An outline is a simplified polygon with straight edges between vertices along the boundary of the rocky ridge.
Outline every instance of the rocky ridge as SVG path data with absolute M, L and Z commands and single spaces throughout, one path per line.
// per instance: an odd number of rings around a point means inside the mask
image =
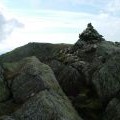
M 73 45 L 67 45 L 63 44 L 57 45 L 49 44 L 31 43 L 6 54 L 0 56 L 0 62 L 1 64 L 0 71 L 0 120 L 83 120 L 120 120 L 120 63 L 119 65 L 120 58 L 120 45 L 118 42 L 114 42 L 106 41 L 94 28 L 90 22 L 84 31 L 80 34 L 77 42 Z

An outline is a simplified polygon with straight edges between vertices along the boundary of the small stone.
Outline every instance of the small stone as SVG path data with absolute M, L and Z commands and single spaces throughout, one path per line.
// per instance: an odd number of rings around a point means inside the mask
M 29 96 L 33 97 L 35 94 L 36 93 L 33 93 Z

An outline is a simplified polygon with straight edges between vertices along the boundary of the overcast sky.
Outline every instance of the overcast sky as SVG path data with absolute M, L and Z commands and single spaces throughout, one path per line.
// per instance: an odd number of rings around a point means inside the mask
M 59 43 L 74 43 L 76 42 L 78 38 L 78 34 L 82 32 L 86 27 L 87 23 L 92 22 L 93 26 L 97 29 L 99 33 L 103 35 L 106 40 L 113 41 L 120 41 L 119 37 L 120 33 L 120 0 L 0 0 L 0 54 L 8 51 L 20 46 L 28 43 L 29 42 L 38 42 Z

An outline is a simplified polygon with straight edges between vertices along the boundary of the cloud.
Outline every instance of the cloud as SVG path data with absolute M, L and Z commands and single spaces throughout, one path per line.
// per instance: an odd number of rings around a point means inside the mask
M 75 12 L 57 11 L 44 10 L 40 11 L 38 9 L 35 13 L 23 16 L 23 21 L 22 21 L 25 25 L 25 30 L 24 28 L 21 36 L 24 34 L 24 38 L 20 39 L 20 40 L 24 42 L 25 41 L 34 40 L 32 41 L 36 40 L 39 42 L 53 42 L 52 40 L 54 39 L 54 42 L 54 44 L 56 39 L 57 41 L 55 42 L 61 42 L 74 43 L 78 38 L 78 34 L 82 32 L 86 27 L 87 23 L 92 22 L 96 29 L 104 36 L 106 40 L 117 41 L 119 41 L 120 28 L 116 26 L 120 26 L 120 18 L 112 16 L 109 14 L 102 12 L 98 14 L 93 14 L 81 12 Z M 34 14 L 37 12 L 39 14 Z M 60 39 L 62 40 L 58 40 L 59 37 Z M 60 36 L 62 37 L 60 38 L 59 36 Z M 54 38 L 53 37 L 51 36 L 54 36 Z M 114 27 L 114 31 L 113 29 Z M 71 35 L 68 35 L 69 34 Z M 58 34 L 58 37 L 57 36 Z M 14 39 L 14 36 L 13 37 Z
M 107 11 L 114 13 L 116 12 L 120 12 L 120 0 L 113 0 L 109 1 L 106 7 Z
M 82 4 L 86 5 L 99 6 L 103 5 L 109 1 L 111 0 L 104 0 L 106 1 L 102 0 L 89 0 L 89 3 L 88 0 L 57 0 L 58 1 L 56 2 L 67 3 L 71 3 L 75 5 L 75 4 L 78 5 L 84 5 Z M 53 0 L 48 0 L 52 2 Z M 54 0 L 55 2 L 56 0 Z M 41 1 L 42 1 L 43 0 L 41 0 Z
M 38 9 L 42 4 L 42 0 L 28 0 L 28 1 L 31 5 L 33 8 Z
M 46 11 L 42 12 L 44 13 L 43 15 L 47 15 L 45 16 L 41 17 L 43 18 L 39 18 L 40 20 L 41 21 L 37 20 L 35 21 L 37 22 L 32 22 L 30 23 L 26 21 L 28 28 L 29 26 L 29 31 L 31 26 L 31 30 L 35 31 L 38 27 L 38 33 L 42 33 L 43 35 L 43 32 L 46 33 L 46 36 L 49 32 L 49 34 L 53 33 L 55 34 L 56 32 L 64 35 L 62 37 L 64 43 L 65 42 L 71 40 L 72 43 L 74 43 L 78 36 L 77 34 L 80 32 L 82 32 L 85 28 L 87 24 L 87 23 L 92 22 L 96 29 L 104 36 L 106 40 L 115 41 L 120 41 L 119 37 L 120 31 L 120 18 L 118 17 L 113 16 L 107 13 L 102 12 L 98 14 L 93 14 L 81 12 L 78 13 L 74 12 L 56 11 Z M 68 33 L 76 35 L 77 36 L 71 37 L 69 37 L 64 39 L 64 37 L 67 32 L 68 35 Z M 34 17 L 35 19 L 38 17 Z M 55 39 L 57 39 L 56 37 Z M 42 22 L 41 20 L 42 19 Z
M 0 35 L 2 42 L 0 42 L 0 51 L 5 52 L 17 47 L 33 41 L 36 42 L 41 42 L 60 43 L 74 43 L 76 42 L 78 38 L 78 34 L 82 32 L 86 27 L 87 23 L 92 22 L 93 26 L 105 37 L 106 40 L 115 41 L 120 41 L 119 37 L 120 31 L 120 19 L 119 17 L 112 14 L 110 13 L 115 13 L 120 9 L 119 5 L 119 0 L 104 0 L 106 1 L 98 0 L 90 0 L 88 3 L 88 0 L 48 0 L 47 2 L 43 0 L 26 0 L 27 6 L 30 3 L 33 9 L 28 9 L 26 5 L 25 8 L 26 9 L 20 8 L 20 4 L 17 8 L 12 7 L 7 9 L 9 10 L 5 13 L 13 14 L 14 17 L 18 19 L 19 20 L 13 19 L 7 19 L 8 14 L 3 13 L 3 10 L 1 15 L 0 16 Z M 99 8 L 94 10 L 98 11 L 94 13 L 90 12 L 82 10 L 80 9 L 84 6 L 86 10 L 86 5 L 89 11 L 89 8 L 93 9 L 95 7 Z M 17 29 L 14 31 L 15 28 L 23 27 L 23 24 L 21 24 L 18 20 L 22 21 L 25 25 L 24 29 Z M 64 7 L 67 9 L 62 9 L 62 7 Z M 4 40 L 3 40 L 3 39 L 7 38 L 8 39 Z M 20 2 L 25 0 L 23 0 L 22 0 L 18 2 Z M 61 8 L 58 10 L 59 6 Z M 6 36 L 11 35 L 8 37 Z M 15 0 L 13 1 L 16 2 Z M 34 9 L 37 8 L 39 9 Z M 54 8 L 56 9 L 51 9 Z M 75 9 L 77 10 L 72 10 Z M 75 12 L 70 12 L 73 11 Z
M 19 28 L 25 26 L 17 20 L 15 19 L 6 20 L 3 14 L 1 12 L 0 14 L 0 41 L 6 39 L 6 37 L 12 33 L 15 28 Z
M 112 16 L 120 17 L 120 0 L 108 0 L 110 1 L 106 0 L 105 4 L 102 6 L 101 7 L 101 11 L 99 12 L 102 12 L 106 14 L 108 14 Z
M 87 13 L 88 11 L 90 14 L 91 10 L 93 13 L 93 11 L 97 13 L 97 14 L 101 11 L 107 12 L 108 13 L 114 15 L 120 14 L 120 0 L 89 0 L 89 3 L 88 0 L 58 0 L 55 2 L 55 0 L 50 0 L 48 1 L 52 1 L 50 2 L 54 1 L 55 4 L 56 2 L 56 5 L 59 4 L 58 8 L 60 5 L 67 7 L 68 10 L 74 10 L 77 12 L 81 12 L 81 10 L 83 10 L 88 9 Z M 73 7 L 74 5 L 74 9 L 72 9 Z M 67 6 L 68 4 L 69 6 L 69 7 Z M 61 3 L 63 4 L 60 4 Z M 69 8 L 70 6 L 70 9 Z M 85 6 L 85 9 L 84 8 Z

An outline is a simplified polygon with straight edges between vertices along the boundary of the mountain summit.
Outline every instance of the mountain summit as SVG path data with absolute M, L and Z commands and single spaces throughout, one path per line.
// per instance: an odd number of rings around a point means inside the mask
M 106 41 L 94 28 L 90 22 L 84 31 L 79 35 L 79 39 L 74 45 L 64 44 L 35 43 L 30 43 L 0 56 L 0 120 L 120 120 L 120 42 L 114 43 L 115 42 Z

